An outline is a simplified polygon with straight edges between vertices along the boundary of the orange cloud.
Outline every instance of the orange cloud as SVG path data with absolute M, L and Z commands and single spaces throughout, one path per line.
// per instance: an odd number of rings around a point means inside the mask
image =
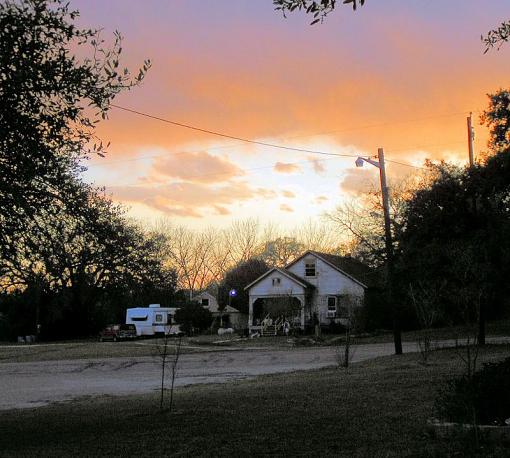
M 366 192 L 372 189 L 377 189 L 378 183 L 378 177 L 377 168 L 373 170 L 365 169 L 349 169 L 345 171 L 340 183 L 340 187 L 342 191 L 355 194 L 359 193 Z
M 294 212 L 294 209 L 288 205 L 286 204 L 282 204 L 280 205 L 280 209 L 281 211 L 290 212 Z
M 315 158 L 309 158 L 313 168 L 314 172 L 318 174 L 324 173 L 326 170 L 325 166 L 324 166 L 323 162 Z
M 317 196 L 314 200 L 315 203 L 320 204 L 321 204 L 329 200 L 328 197 L 320 195 L 321 196 Z
M 152 170 L 153 175 L 164 178 L 168 177 L 181 179 L 186 181 L 208 183 L 227 181 L 232 178 L 244 175 L 244 172 L 237 166 L 226 159 L 212 155 L 207 152 L 192 152 L 177 155 L 169 153 L 167 156 L 156 158 L 153 165 Z
M 273 191 L 260 188 L 254 188 L 243 182 L 232 182 L 219 185 L 211 185 L 187 182 L 179 182 L 166 185 L 152 186 L 147 185 L 131 186 L 114 186 L 106 188 L 112 193 L 114 198 L 123 202 L 143 204 L 161 212 L 181 216 L 191 216 L 198 217 L 203 215 L 199 211 L 212 208 L 216 214 L 223 215 L 229 214 L 229 210 L 225 206 L 248 200 L 260 198 L 266 198 L 273 195 Z
M 276 162 L 273 169 L 275 172 L 285 174 L 290 174 L 295 173 L 301 171 L 301 169 L 298 165 L 290 163 Z
M 218 205 L 214 205 L 213 208 L 214 208 L 217 215 L 221 215 L 222 216 L 226 215 L 230 215 L 231 213 L 228 209 L 222 206 Z
M 289 198 L 294 198 L 297 196 L 291 191 L 287 190 L 283 190 L 282 193 L 283 196 Z

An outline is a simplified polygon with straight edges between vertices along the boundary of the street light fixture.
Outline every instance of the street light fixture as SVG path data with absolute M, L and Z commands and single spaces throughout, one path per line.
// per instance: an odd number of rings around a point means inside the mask
M 395 347 L 395 354 L 402 354 L 402 350 L 401 333 L 399 319 L 393 298 L 392 289 L 394 274 L 393 257 L 393 246 L 391 228 L 390 212 L 389 207 L 389 195 L 386 180 L 386 174 L 383 148 L 378 148 L 378 161 L 372 159 L 367 157 L 358 157 L 355 162 L 356 167 L 363 167 L 364 161 L 378 168 L 380 173 L 380 180 L 382 196 L 382 201 L 384 214 L 385 236 L 385 240 L 387 259 L 387 296 L 392 308 L 394 341 Z

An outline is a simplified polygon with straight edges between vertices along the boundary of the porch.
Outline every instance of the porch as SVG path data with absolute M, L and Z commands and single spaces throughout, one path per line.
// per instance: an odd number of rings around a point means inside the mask
M 276 294 L 272 295 L 258 295 L 254 296 L 250 295 L 249 306 L 249 332 L 260 332 L 261 335 L 271 335 L 286 334 L 292 329 L 298 328 L 304 331 L 307 320 L 310 318 L 310 307 L 304 294 L 287 295 Z

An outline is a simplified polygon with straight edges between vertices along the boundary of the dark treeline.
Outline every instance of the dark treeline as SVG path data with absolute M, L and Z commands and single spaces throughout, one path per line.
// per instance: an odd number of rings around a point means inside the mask
M 490 130 L 489 150 L 480 161 L 472 166 L 458 167 L 445 163 L 428 165 L 431 175 L 429 184 L 415 191 L 404 207 L 401 230 L 397 238 L 398 266 L 396 280 L 401 298 L 413 306 L 414 316 L 418 325 L 424 325 L 423 320 L 445 325 L 453 323 L 465 324 L 478 322 L 480 326 L 479 337 L 483 343 L 485 320 L 499 318 L 508 314 L 510 285 L 507 278 L 510 267 L 510 145 L 509 138 L 510 116 L 509 107 L 510 95 L 508 91 L 501 90 L 490 96 L 489 107 L 481 118 Z
M 163 303 L 171 299 L 176 283 L 175 273 L 162 265 L 158 254 L 164 242 L 163 236 L 147 233 L 128 221 L 122 208 L 114 204 L 102 191 L 80 181 L 82 165 L 91 155 L 105 155 L 103 144 L 95 135 L 96 122 L 106 118 L 111 102 L 118 93 L 140 84 L 150 64 L 146 61 L 134 78 L 127 69 L 120 69 L 121 37 L 116 33 L 111 47 L 106 47 L 97 30 L 77 28 L 75 24 L 78 13 L 59 0 L 22 0 L 0 3 L 0 333 L 0 339 L 39 333 L 48 338 L 90 335 L 106 322 L 122 320 L 127 306 L 158 300 Z M 74 54 L 78 50 L 89 57 L 79 58 Z

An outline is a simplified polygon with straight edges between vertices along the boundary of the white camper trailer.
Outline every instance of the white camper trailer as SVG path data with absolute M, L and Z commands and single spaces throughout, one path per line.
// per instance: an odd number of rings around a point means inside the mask
M 180 326 L 175 324 L 173 318 L 177 309 L 174 307 L 161 307 L 160 304 L 150 304 L 149 307 L 139 307 L 127 309 L 126 316 L 126 324 L 134 324 L 136 328 L 137 336 L 151 336 L 159 334 L 176 335 L 180 333 Z

